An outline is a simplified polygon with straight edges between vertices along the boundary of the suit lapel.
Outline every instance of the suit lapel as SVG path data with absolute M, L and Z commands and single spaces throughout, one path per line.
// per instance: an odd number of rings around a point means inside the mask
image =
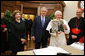
M 41 20 L 41 16 L 39 16 L 39 23 L 41 27 L 42 25 Z
M 47 19 L 45 16 L 45 24 L 46 26 Z

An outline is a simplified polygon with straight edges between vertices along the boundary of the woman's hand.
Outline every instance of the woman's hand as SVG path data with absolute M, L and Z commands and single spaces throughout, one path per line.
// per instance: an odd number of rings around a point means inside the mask
M 24 44 L 26 40 L 22 38 L 21 39 L 22 44 Z

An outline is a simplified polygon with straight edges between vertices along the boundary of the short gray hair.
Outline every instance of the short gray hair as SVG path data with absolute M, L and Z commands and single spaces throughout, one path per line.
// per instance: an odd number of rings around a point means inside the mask
M 42 6 L 41 11 L 44 10 L 48 11 L 49 10 L 45 7 L 43 7 Z
M 62 12 L 58 10 L 55 12 L 55 16 L 60 13 L 62 13 Z

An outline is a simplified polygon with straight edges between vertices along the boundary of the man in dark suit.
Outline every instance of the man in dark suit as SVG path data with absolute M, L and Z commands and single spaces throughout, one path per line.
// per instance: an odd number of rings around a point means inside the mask
M 35 17 L 32 27 L 32 40 L 35 40 L 35 49 L 39 49 L 41 44 L 42 44 L 42 48 L 48 47 L 47 46 L 47 42 L 50 36 L 49 32 L 45 30 L 47 29 L 46 28 L 49 22 L 50 22 L 50 18 L 46 17 L 47 9 L 46 7 L 42 7 L 41 10 L 41 16 L 39 16 Z
M 22 16 L 21 20 L 24 21 L 26 30 L 26 36 L 28 40 L 28 30 L 29 26 L 27 18 L 26 20 L 23 13 Z
M 32 22 L 33 24 L 32 19 L 31 20 L 29 15 L 26 17 L 28 17 L 27 21 L 28 20 L 29 27 L 28 28 L 29 32 L 28 30 L 29 37 L 31 40 L 31 34 Z

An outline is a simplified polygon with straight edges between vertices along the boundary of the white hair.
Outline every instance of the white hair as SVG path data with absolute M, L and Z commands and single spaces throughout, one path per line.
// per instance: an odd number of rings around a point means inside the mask
M 49 10 L 45 7 L 43 7 L 42 6 L 41 11 L 46 10 L 47 11 Z
M 62 12 L 58 10 L 58 11 L 55 12 L 55 16 L 58 14 L 62 14 Z

